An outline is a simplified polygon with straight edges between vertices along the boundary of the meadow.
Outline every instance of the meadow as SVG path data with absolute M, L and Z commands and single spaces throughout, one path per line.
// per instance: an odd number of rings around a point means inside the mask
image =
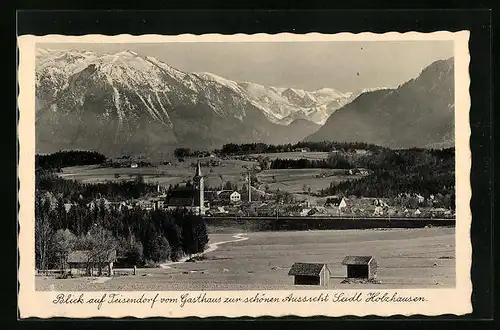
M 132 180 L 141 175 L 146 183 L 160 184 L 166 188 L 170 185 L 181 184 L 191 180 L 195 170 L 191 165 L 198 160 L 188 158 L 183 162 L 173 162 L 169 165 L 157 164 L 151 167 L 143 167 L 133 168 L 129 167 L 115 168 L 95 165 L 64 167 L 59 174 L 62 178 L 75 180 L 87 183 L 97 183 L 109 181 L 123 181 Z M 267 185 L 271 191 L 279 189 L 291 193 L 303 193 L 304 186 L 310 187 L 312 192 L 328 188 L 331 182 L 339 183 L 355 177 L 345 175 L 343 170 L 312 168 L 306 169 L 276 169 L 260 171 L 256 175 L 259 182 L 259 189 L 264 190 Z M 222 186 L 228 181 L 241 187 L 246 181 L 246 170 L 244 166 L 254 166 L 256 162 L 233 159 L 222 159 L 220 166 L 203 167 L 206 188 Z M 285 153 L 282 155 L 295 154 L 310 154 L 297 152 L 298 153 Z
M 426 288 L 449 288 L 455 286 L 455 228 L 434 227 L 418 229 L 338 230 L 279 232 L 251 232 L 235 237 L 235 230 L 230 228 L 210 234 L 210 244 L 225 241 L 235 241 L 222 244 L 210 252 L 205 254 L 205 259 L 194 262 L 175 263 L 161 268 L 139 269 L 137 275 L 119 276 L 111 278 L 82 278 L 58 279 L 40 276 L 36 276 L 36 290 L 83 290 L 87 291 L 114 290 L 227 290 L 284 289 L 312 289 L 325 287 L 294 286 L 292 277 L 286 275 L 294 262 L 303 262 L 326 263 L 332 273 L 328 289 L 353 289 Z M 381 284 L 341 284 L 347 272 L 341 262 L 346 255 L 373 255 L 377 261 L 379 266 L 377 278 Z
M 126 167 L 117 168 L 107 167 L 101 167 L 96 165 L 65 167 L 59 175 L 63 178 L 76 180 L 87 183 L 94 183 L 110 181 L 132 180 L 139 175 L 143 177 L 146 183 L 158 183 L 163 186 L 179 184 L 191 180 L 195 170 L 191 163 L 196 163 L 197 159 L 187 159 L 183 162 L 173 162 L 169 165 L 155 164 L 151 167 L 140 167 L 136 168 Z M 234 183 L 239 182 L 243 182 L 246 171 L 243 167 L 255 164 L 252 162 L 237 160 L 223 160 L 220 166 L 204 167 L 205 183 L 208 186 L 216 186 L 220 185 L 224 182 L 230 181 Z
M 311 188 L 311 191 L 316 191 L 328 188 L 331 182 L 339 183 L 353 178 L 353 176 L 344 175 L 344 170 L 312 168 L 308 168 L 306 169 L 275 169 L 263 171 L 257 174 L 257 177 L 262 186 L 267 185 L 272 190 L 280 189 L 280 190 L 292 193 L 300 193 L 304 192 L 304 186 Z

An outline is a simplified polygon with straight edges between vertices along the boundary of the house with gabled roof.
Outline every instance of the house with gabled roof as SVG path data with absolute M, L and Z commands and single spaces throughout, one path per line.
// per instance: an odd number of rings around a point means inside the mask
M 313 285 L 328 286 L 330 275 L 330 271 L 326 264 L 320 263 L 294 263 L 288 273 L 289 276 L 294 276 L 294 285 Z
M 92 276 L 97 269 L 100 272 L 103 268 L 107 268 L 107 276 L 113 276 L 113 265 L 117 259 L 117 255 L 116 250 L 112 250 L 100 253 L 95 251 L 85 250 L 74 250 L 69 253 L 66 262 L 68 266 L 69 270 L 71 274 L 83 274 Z
M 376 278 L 377 269 L 378 265 L 373 256 L 346 256 L 342 262 L 342 265 L 345 265 L 347 268 L 347 278 L 366 279 L 371 280 Z
M 217 195 L 218 200 L 224 202 L 237 203 L 241 201 L 241 194 L 236 191 L 232 190 L 224 190 L 219 192 L 218 193 L 218 197 Z
M 328 197 L 324 205 L 326 207 L 335 208 L 341 211 L 347 207 L 347 202 L 345 198 L 343 197 L 334 196 L 332 197 Z

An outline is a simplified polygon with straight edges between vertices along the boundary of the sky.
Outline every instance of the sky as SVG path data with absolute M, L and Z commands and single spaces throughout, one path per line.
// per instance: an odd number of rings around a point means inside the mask
M 435 61 L 453 56 L 453 41 L 327 41 L 321 42 L 176 42 L 149 44 L 119 44 L 78 43 L 38 44 L 40 48 L 87 50 L 99 53 L 114 53 L 126 50 L 132 50 L 144 56 L 152 56 L 180 70 L 190 72 L 210 72 L 231 80 L 252 82 L 270 86 L 299 88 L 311 91 L 323 88 L 333 88 L 343 92 L 353 92 L 364 88 L 387 87 L 395 87 L 419 75 L 423 68 Z

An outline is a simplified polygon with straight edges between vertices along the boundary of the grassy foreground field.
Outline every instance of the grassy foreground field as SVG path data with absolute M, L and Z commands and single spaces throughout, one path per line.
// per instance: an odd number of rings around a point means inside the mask
M 274 232 L 259 232 L 245 233 L 246 240 L 221 244 L 213 251 L 206 254 L 206 259 L 201 261 L 172 264 L 166 268 L 140 269 L 136 276 L 119 276 L 109 279 L 84 278 L 58 279 L 36 276 L 36 290 L 96 290 L 156 290 L 160 291 L 173 290 L 232 290 L 281 289 L 314 289 L 323 287 L 294 286 L 292 277 L 286 276 L 293 262 L 313 262 L 326 263 L 331 271 L 329 289 L 406 288 L 434 288 L 451 287 L 455 286 L 455 228 L 424 228 L 417 229 L 361 230 Z M 379 264 L 378 279 L 381 284 L 341 284 L 346 271 L 341 262 L 346 255 L 373 255 Z M 234 233 L 228 232 L 210 233 L 210 243 L 235 240 Z

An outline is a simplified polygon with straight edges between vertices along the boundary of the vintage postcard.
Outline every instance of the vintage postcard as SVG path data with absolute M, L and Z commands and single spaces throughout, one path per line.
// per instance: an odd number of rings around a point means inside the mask
M 471 312 L 470 174 L 469 79 L 468 31 L 436 33 L 289 34 L 223 35 L 19 36 L 19 122 L 19 317 L 149 317 L 270 316 L 463 315 Z

